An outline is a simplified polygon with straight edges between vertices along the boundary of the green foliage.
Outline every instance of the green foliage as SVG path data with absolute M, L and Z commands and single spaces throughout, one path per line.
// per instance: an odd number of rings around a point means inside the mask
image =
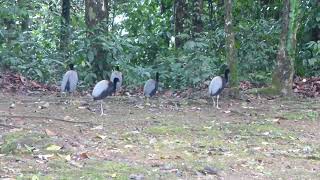
M 306 43 L 303 49 L 305 59 L 303 60 L 303 64 L 306 69 L 311 70 L 305 73 L 308 75 L 311 76 L 320 76 L 320 41 L 314 42 L 315 41 L 311 41 L 307 43 Z
M 280 34 L 280 30 L 279 23 L 274 20 L 268 20 L 251 21 L 241 21 L 238 25 L 236 31 L 238 32 L 237 37 L 238 41 L 237 46 L 239 46 L 238 54 L 239 56 L 239 71 L 246 75 L 241 78 L 241 80 L 249 79 L 251 81 L 255 83 L 263 83 L 270 82 L 271 78 L 271 73 L 273 70 L 276 59 L 276 55 L 278 48 L 279 38 Z
M 80 83 L 83 87 L 91 86 L 99 80 L 108 78 L 114 65 L 118 64 L 125 75 L 125 84 L 129 86 L 142 85 L 146 79 L 154 77 L 156 71 L 160 72 L 160 79 L 164 86 L 176 89 L 198 86 L 202 82 L 222 73 L 219 68 L 225 63 L 225 40 L 223 15 L 224 11 L 222 6 L 213 2 L 213 7 L 217 10 L 210 14 L 206 0 L 201 19 L 204 25 L 203 32 L 194 33 L 193 20 L 195 3 L 190 3 L 186 6 L 188 15 L 184 20 L 184 31 L 179 37 L 185 40 L 185 44 L 179 49 L 174 48 L 173 1 L 168 0 L 164 1 L 139 0 L 127 1 L 111 1 L 109 19 L 101 22 L 94 28 L 89 30 L 85 23 L 85 5 L 83 1 L 72 1 L 71 6 L 70 43 L 64 52 L 60 51 L 59 46 L 61 15 L 61 1 L 45 1 L 41 0 L 23 1 L 14 1 L 4 0 L 0 9 L 0 67 L 20 72 L 32 79 L 50 83 L 58 83 L 69 62 L 74 62 L 79 73 Z M 270 82 L 279 42 L 281 1 L 263 2 L 242 0 L 234 2 L 234 27 L 236 38 L 237 57 L 239 61 L 238 70 L 240 80 L 249 80 L 255 83 L 266 83 Z M 319 57 L 319 41 L 314 40 L 309 35 L 315 28 L 319 27 L 319 9 L 313 1 L 303 1 L 302 27 L 298 34 L 298 56 L 295 67 L 301 75 L 318 75 L 320 66 Z M 23 21 L 30 24 L 26 30 L 22 28 Z M 102 49 L 102 54 L 98 54 L 98 49 Z

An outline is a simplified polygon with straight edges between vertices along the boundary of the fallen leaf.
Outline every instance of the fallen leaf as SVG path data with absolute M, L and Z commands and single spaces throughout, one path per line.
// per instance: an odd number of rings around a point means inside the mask
M 246 106 L 241 106 L 245 109 L 254 109 L 254 107 Z
M 40 155 L 37 155 L 38 158 L 42 160 L 48 160 L 49 158 L 54 157 L 54 154 L 48 154 L 44 155 L 38 154 Z
M 65 116 L 64 119 L 65 120 L 71 120 L 73 119 L 69 116 Z
M 135 146 L 131 145 L 126 145 L 123 147 L 130 149 L 128 148 L 133 148 Z
M 55 136 L 58 135 L 54 132 L 48 129 L 45 129 L 46 134 L 49 136 Z
M 24 144 L 25 148 L 30 152 L 33 152 L 36 148 L 32 146 L 28 146 L 27 144 Z
M 52 144 L 53 145 L 48 146 L 46 149 L 46 150 L 51 151 L 57 151 L 61 149 L 62 147 Z
M 214 174 L 218 174 L 219 170 L 217 168 L 213 167 L 205 166 L 207 167 L 203 167 L 205 168 L 201 171 L 203 174 L 209 174 L 213 175 Z
M 132 180 L 143 180 L 144 179 L 144 175 L 142 174 L 131 174 L 130 176 L 129 174 L 129 179 Z
M 154 144 L 158 141 L 157 140 L 156 138 L 152 138 L 149 140 L 149 144 Z
M 45 108 L 48 108 L 50 104 L 48 103 L 50 102 L 47 102 L 43 105 L 41 105 Z
M 70 160 L 72 161 L 68 161 L 70 164 L 76 167 L 81 168 L 84 166 L 82 165 L 81 164 L 76 162 L 77 161 Z
M 37 175 L 33 175 L 31 179 L 32 180 L 39 180 L 39 177 Z
M 69 155 L 63 155 L 58 153 L 57 155 L 61 158 L 67 160 L 65 161 L 70 161 L 71 159 L 71 155 L 67 154 Z
M 102 135 L 98 134 L 97 133 L 96 138 L 105 139 L 107 136 Z
M 89 157 L 87 153 L 81 153 L 79 156 L 80 160 L 84 159 L 88 159 Z
M 102 130 L 103 129 L 103 125 L 101 125 L 91 128 L 91 130 Z
M 144 106 L 140 105 L 136 105 L 135 107 L 140 109 L 144 109 Z

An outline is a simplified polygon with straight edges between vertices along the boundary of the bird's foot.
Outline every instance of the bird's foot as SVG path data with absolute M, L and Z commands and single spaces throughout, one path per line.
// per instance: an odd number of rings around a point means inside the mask
M 218 109 L 222 109 L 221 108 L 217 106 L 216 108 Z
M 101 112 L 100 116 L 106 116 L 108 114 L 102 113 Z

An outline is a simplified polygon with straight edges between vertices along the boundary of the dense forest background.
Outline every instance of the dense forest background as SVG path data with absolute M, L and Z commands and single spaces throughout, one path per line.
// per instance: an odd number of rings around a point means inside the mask
M 271 83 L 272 74 L 275 67 L 280 40 L 282 21 L 282 11 L 284 4 L 282 0 L 244 0 L 230 1 L 231 6 L 225 6 L 228 1 L 218 0 L 133 0 L 129 1 L 119 0 L 48 0 L 1 0 L 0 13 L 0 68 L 20 72 L 30 78 L 44 82 L 58 84 L 69 63 L 74 63 L 81 79 L 80 87 L 85 87 L 107 77 L 115 65 L 119 65 L 125 76 L 125 84 L 129 86 L 141 85 L 145 79 L 154 76 L 156 71 L 161 73 L 160 79 L 165 87 L 176 88 L 193 87 L 215 75 L 220 74 L 221 65 L 227 63 L 228 53 L 226 49 L 226 14 L 228 15 L 228 7 L 231 7 L 232 29 L 234 33 L 234 55 L 230 58 L 235 59 L 237 80 L 248 80 L 258 85 Z M 302 0 L 299 6 L 300 12 L 298 18 L 297 45 L 294 62 L 295 74 L 299 76 L 320 76 L 320 3 L 316 0 Z

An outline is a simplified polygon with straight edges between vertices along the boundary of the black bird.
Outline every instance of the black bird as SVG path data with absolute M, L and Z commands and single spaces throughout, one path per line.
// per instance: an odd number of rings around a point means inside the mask
M 158 88 L 159 78 L 159 74 L 157 71 L 156 75 L 156 79 L 154 80 L 155 79 L 150 79 L 147 81 L 146 82 L 144 86 L 144 96 L 148 97 L 148 98 L 153 96 L 155 95 Z
M 74 70 L 74 66 L 73 64 L 69 64 L 69 69 L 71 69 L 67 71 L 63 77 L 61 85 L 61 91 L 64 92 L 69 92 L 71 93 L 75 91 L 77 86 L 78 80 L 78 75 L 76 71 Z
M 96 100 L 101 100 L 100 103 L 101 111 L 101 115 L 103 115 L 102 99 L 103 99 L 108 96 L 111 96 L 114 91 L 115 93 L 117 84 L 119 81 L 118 77 L 117 79 L 116 77 L 113 81 L 103 80 L 97 83 L 94 88 L 92 92 L 93 99 Z
M 218 105 L 219 96 L 220 94 L 223 90 L 228 82 L 229 78 L 228 77 L 230 72 L 229 68 L 227 68 L 224 73 L 224 77 L 218 76 L 214 77 L 210 83 L 209 88 L 209 93 L 211 97 L 212 95 L 213 105 L 214 107 L 215 105 L 214 96 L 218 97 L 217 98 L 217 104 L 216 108 L 219 109 L 220 109 Z

